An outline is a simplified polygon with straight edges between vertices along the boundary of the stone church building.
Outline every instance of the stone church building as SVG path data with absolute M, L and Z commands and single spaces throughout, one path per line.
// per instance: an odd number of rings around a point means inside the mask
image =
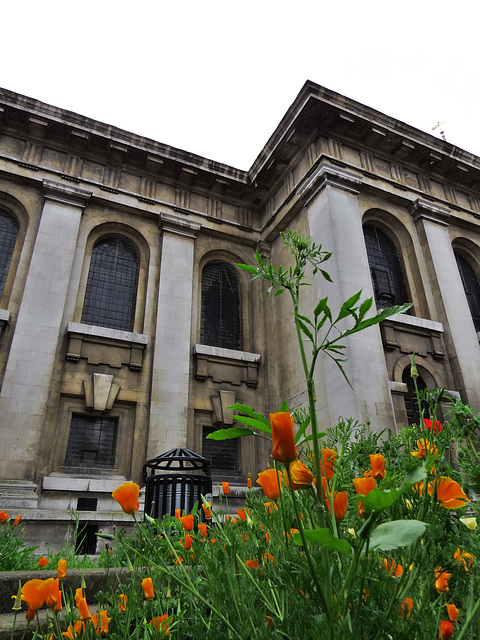
M 76 509 L 93 530 L 126 521 L 110 492 L 127 479 L 141 482 L 144 461 L 176 447 L 186 447 L 212 460 L 213 480 L 227 480 L 240 488 L 268 464 L 269 449 L 250 438 L 220 443 L 205 438 L 211 431 L 233 423 L 228 406 L 237 401 L 263 412 L 275 411 L 284 399 L 292 409 L 305 403 L 306 396 L 288 296 L 265 297 L 267 285 L 235 267 L 236 262 L 254 264 L 256 250 L 276 264 L 290 264 L 279 232 L 290 228 L 309 235 L 334 255 L 326 265 L 334 284 L 315 275 L 302 300 L 305 315 L 326 294 L 333 310 L 357 290 L 375 298 L 377 308 L 412 301 L 411 311 L 349 338 L 346 368 L 353 390 L 328 358 L 319 364 L 316 383 L 320 424 L 325 427 L 343 417 L 355 417 L 379 431 L 415 420 L 408 365 L 413 351 L 424 386 L 440 387 L 480 408 L 480 158 L 312 82 L 307 82 L 247 172 L 239 170 L 0 88 L 0 508 L 22 513 L 36 539 L 62 540 L 70 521 L 68 509 Z

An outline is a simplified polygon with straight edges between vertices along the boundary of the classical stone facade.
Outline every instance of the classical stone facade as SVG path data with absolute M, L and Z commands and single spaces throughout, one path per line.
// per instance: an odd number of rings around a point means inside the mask
M 217 446 L 205 438 L 210 431 L 233 423 L 228 406 L 237 401 L 264 412 L 276 409 L 285 398 L 292 409 L 305 403 L 305 389 L 287 296 L 265 297 L 266 285 L 235 267 L 236 263 L 254 263 L 256 250 L 276 264 L 289 264 L 279 232 L 289 227 L 309 235 L 334 254 L 328 264 L 333 285 L 315 276 L 303 299 L 305 314 L 326 294 L 333 309 L 360 288 L 379 306 L 411 300 L 412 311 L 348 339 L 349 359 L 345 366 L 352 389 L 328 358 L 317 369 L 318 410 L 321 423 L 327 426 L 342 416 L 353 416 L 379 430 L 407 423 L 411 413 L 408 369 L 413 351 L 425 386 L 439 386 L 480 408 L 480 288 L 480 158 L 308 81 L 249 170 L 242 171 L 0 89 L 0 508 L 22 511 L 38 539 L 62 539 L 69 522 L 68 509 L 77 509 L 90 526 L 106 529 L 125 520 L 109 493 L 125 479 L 141 482 L 143 462 L 174 447 L 187 447 L 212 459 L 215 479 L 227 479 L 240 487 L 267 464 L 269 450 L 251 437 Z

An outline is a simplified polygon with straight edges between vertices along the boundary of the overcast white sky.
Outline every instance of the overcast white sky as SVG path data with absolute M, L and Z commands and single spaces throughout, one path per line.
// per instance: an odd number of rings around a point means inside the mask
M 439 130 L 430 130 L 440 120 L 449 142 L 480 156 L 479 5 L 477 0 L 406 0 L 397 3 L 386 0 L 242 0 L 190 0 L 84 1 L 25 0 L 2 3 L 2 59 L 0 63 L 0 86 L 241 169 L 248 169 L 307 79 L 317 83 L 439 137 Z

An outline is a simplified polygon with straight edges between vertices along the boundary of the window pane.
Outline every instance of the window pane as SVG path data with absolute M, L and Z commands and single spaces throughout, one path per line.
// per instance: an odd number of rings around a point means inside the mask
M 477 332 L 480 332 L 480 286 L 474 270 L 468 261 L 459 255 L 456 255 L 456 259 L 467 299 L 474 324 Z
M 112 237 L 98 241 L 93 249 L 88 278 L 82 317 L 83 323 L 129 331 L 133 331 L 135 314 L 139 266 L 139 258 L 135 247 L 125 239 Z
M 373 287 L 376 303 L 381 307 L 404 304 L 407 300 L 399 258 L 395 246 L 388 236 L 379 229 L 370 225 L 364 225 L 364 234 Z
M 115 452 L 118 424 L 118 418 L 97 417 L 73 413 L 72 418 L 65 462 L 66 466 L 83 467 L 92 467 L 111 468 L 115 466 Z
M 2 295 L 8 275 L 10 265 L 19 229 L 18 224 L 14 218 L 5 212 L 0 212 L 0 299 Z
M 239 281 L 234 271 L 228 264 L 221 262 L 211 262 L 204 267 L 202 274 L 201 330 L 201 344 L 237 350 L 242 349 Z

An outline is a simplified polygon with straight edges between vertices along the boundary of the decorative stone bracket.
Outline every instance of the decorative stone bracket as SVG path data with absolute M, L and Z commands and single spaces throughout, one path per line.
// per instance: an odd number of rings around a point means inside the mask
M 401 352 L 406 353 L 412 353 L 414 352 L 423 357 L 430 355 L 436 360 L 441 360 L 445 358 L 442 341 L 443 327 L 441 323 L 403 314 L 400 314 L 392 318 L 383 321 L 380 326 L 383 344 L 386 351 L 393 351 L 397 349 Z
M 96 373 L 84 379 L 83 384 L 84 388 L 86 409 L 90 411 L 100 411 L 104 412 L 111 409 L 120 389 L 120 385 L 113 382 L 114 375 L 98 374 Z
M 134 371 L 142 370 L 144 351 L 149 340 L 147 335 L 72 322 L 67 325 L 68 345 L 66 359 L 71 362 L 77 362 L 82 358 L 86 359 L 89 364 L 106 364 L 113 368 L 121 368 L 124 364 Z
M 253 353 L 220 348 L 206 345 L 196 344 L 194 347 L 195 369 L 195 377 L 199 380 L 205 380 L 209 378 L 218 383 L 227 382 L 233 385 L 241 385 L 243 382 L 248 387 L 256 387 L 258 384 L 258 370 L 262 355 Z

